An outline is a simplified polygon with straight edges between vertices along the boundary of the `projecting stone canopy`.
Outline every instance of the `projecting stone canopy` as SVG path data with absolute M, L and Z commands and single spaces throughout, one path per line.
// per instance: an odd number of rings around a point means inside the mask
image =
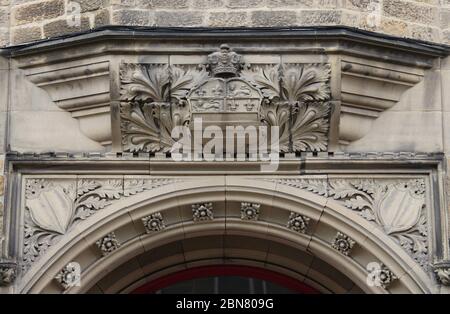
M 396 40 L 395 45 L 387 40 L 356 31 L 323 29 L 314 33 L 314 38 L 306 29 L 284 33 L 280 30 L 235 31 L 215 34 L 215 43 L 211 43 L 208 36 L 213 32 L 185 30 L 171 36 L 161 31 L 134 33 L 121 32 L 115 35 L 124 38 L 121 42 L 109 40 L 107 34 L 100 32 L 93 35 L 96 40 L 90 42 L 84 36 L 69 39 L 79 44 L 75 50 L 60 42 L 48 43 L 46 47 L 31 47 L 15 52 L 15 57 L 30 81 L 47 91 L 53 101 L 61 108 L 70 112 L 79 122 L 80 129 L 87 137 L 113 151 L 144 152 L 168 152 L 177 140 L 171 133 L 175 126 L 192 128 L 195 118 L 202 118 L 204 128 L 213 125 L 225 130 L 226 126 L 279 127 L 279 152 L 289 153 L 345 150 L 346 146 L 362 138 L 370 132 L 373 122 L 384 111 L 394 106 L 405 91 L 421 81 L 425 70 L 431 67 L 435 58 L 444 53 L 442 49 Z M 268 34 L 288 37 L 282 44 L 272 36 L 262 40 L 259 36 Z

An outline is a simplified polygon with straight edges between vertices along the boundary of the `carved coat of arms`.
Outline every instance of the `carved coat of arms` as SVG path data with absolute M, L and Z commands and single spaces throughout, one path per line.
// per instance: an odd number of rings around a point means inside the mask
M 189 126 L 197 116 L 208 124 L 218 125 L 224 127 L 231 125 L 278 126 L 280 135 L 279 143 L 281 152 L 318 151 L 326 151 L 328 142 L 330 86 L 330 66 L 326 64 L 265 64 L 251 65 L 245 63 L 242 56 L 231 50 L 228 45 L 221 45 L 220 49 L 208 56 L 208 63 L 200 65 L 121 64 L 121 126 L 123 150 L 134 152 L 168 152 L 176 141 L 171 136 L 171 130 L 176 126 Z

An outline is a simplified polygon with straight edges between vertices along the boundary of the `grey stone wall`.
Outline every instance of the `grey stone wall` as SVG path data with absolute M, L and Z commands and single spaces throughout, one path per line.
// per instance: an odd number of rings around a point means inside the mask
M 217 27 L 302 26 L 321 25 L 342 25 L 379 32 L 387 34 L 442 43 L 450 43 L 450 0 L 72 0 L 0 0 L 0 45 L 18 44 L 90 29 L 105 25 L 173 26 L 192 27 L 196 26 Z M 74 26 L 72 11 L 75 5 L 79 12 L 79 22 Z

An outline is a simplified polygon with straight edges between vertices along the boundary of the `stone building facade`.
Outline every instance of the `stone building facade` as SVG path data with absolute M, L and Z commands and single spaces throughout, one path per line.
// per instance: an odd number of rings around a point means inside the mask
M 295 292 L 346 293 L 449 293 L 450 277 L 448 181 L 450 101 L 450 52 L 449 41 L 450 1 L 444 0 L 165 0 L 44 0 L 0 0 L 0 134 L 1 162 L 0 253 L 0 293 L 118 293 L 168 291 L 163 282 L 179 283 L 179 278 L 196 278 L 229 274 L 270 282 Z M 232 151 L 228 145 L 228 127 L 245 130 L 243 137 L 232 133 Z

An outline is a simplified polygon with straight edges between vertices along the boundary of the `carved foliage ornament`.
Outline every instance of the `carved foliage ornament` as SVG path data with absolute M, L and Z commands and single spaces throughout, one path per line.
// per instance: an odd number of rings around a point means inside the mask
M 356 243 L 355 241 L 345 234 L 340 232 L 338 232 L 334 238 L 332 242 L 332 247 L 343 254 L 347 256 L 349 255 L 353 247 Z
M 300 233 L 306 233 L 310 220 L 310 218 L 299 214 L 297 213 L 291 212 L 287 224 L 287 228 Z
M 245 202 L 241 203 L 241 219 L 244 220 L 258 220 L 259 216 L 259 210 L 261 205 L 256 203 L 252 203 Z
M 425 183 L 424 179 L 398 180 L 355 179 L 275 179 L 278 183 L 307 190 L 314 193 L 340 201 L 346 207 L 354 211 L 367 220 L 376 224 L 388 235 L 393 239 L 423 267 L 427 267 L 428 261 L 427 214 L 425 208 Z
M 105 256 L 111 253 L 119 248 L 121 244 L 118 241 L 114 232 L 112 232 L 97 241 L 96 244 L 101 251 L 103 256 Z
M 159 231 L 165 229 L 165 225 L 163 219 L 162 214 L 158 212 L 150 215 L 146 217 L 142 218 L 142 221 L 146 230 L 146 233 L 150 233 Z
M 121 85 L 121 127 L 123 150 L 134 152 L 168 152 L 175 142 L 171 135 L 172 129 L 176 126 L 188 126 L 196 113 L 217 113 L 223 116 L 238 113 L 255 113 L 254 125 L 276 126 L 280 128 L 280 151 L 285 152 L 312 151 L 323 151 L 327 149 L 327 138 L 329 126 L 330 98 L 330 66 L 326 64 L 301 64 L 245 65 L 241 56 L 234 52 L 227 45 L 222 45 L 219 51 L 209 55 L 207 65 L 190 66 L 159 64 L 122 64 L 120 73 Z
M 89 217 L 122 197 L 127 197 L 144 191 L 176 182 L 176 179 L 83 179 L 66 182 L 47 179 L 28 179 L 26 183 L 25 197 L 26 201 L 23 258 L 23 266 L 25 270 L 52 245 L 59 241 L 63 235 L 67 233 L 73 225 Z
M 213 208 L 212 203 L 203 203 L 199 204 L 193 204 L 192 207 L 193 219 L 195 222 L 213 220 L 214 217 L 212 212 Z
M 81 275 L 80 266 L 78 263 L 74 262 L 68 264 L 55 276 L 55 280 L 65 289 L 67 289 L 74 286 L 75 285 L 80 282 Z

